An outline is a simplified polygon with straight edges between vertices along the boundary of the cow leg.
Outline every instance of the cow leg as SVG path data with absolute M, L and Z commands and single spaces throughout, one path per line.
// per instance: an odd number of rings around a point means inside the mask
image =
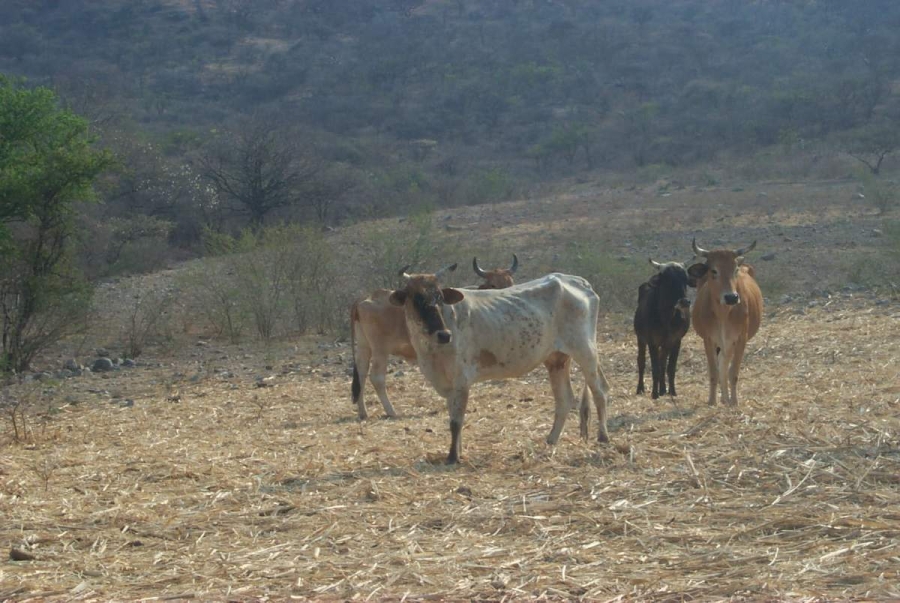
M 353 384 L 352 389 L 354 400 L 357 406 L 359 420 L 366 420 L 368 416 L 367 410 L 364 398 L 364 392 L 366 380 L 369 372 L 372 351 L 367 345 L 361 344 L 355 358 Z
M 729 377 L 731 392 L 731 397 L 728 403 L 733 406 L 736 406 L 738 402 L 737 389 L 737 385 L 739 372 L 742 362 L 745 350 L 746 342 L 740 340 L 735 346 L 732 360 L 729 372 Z
M 717 347 L 715 343 L 708 339 L 704 339 L 704 347 L 708 363 L 709 389 L 708 405 L 713 406 L 716 404 L 716 390 L 718 383 L 718 370 Z
M 728 372 L 730 360 L 733 353 L 733 348 L 719 348 L 717 355 L 717 373 L 722 402 L 724 404 L 728 404 L 730 399 L 728 388 Z
M 571 384 L 570 373 L 571 357 L 557 351 L 549 357 L 544 363 L 548 370 L 550 382 L 555 401 L 555 416 L 553 426 L 547 438 L 547 443 L 553 446 L 557 442 L 567 418 L 569 411 L 574 405 L 574 395 Z
M 637 395 L 644 393 L 645 390 L 644 385 L 644 376 L 646 361 L 646 357 L 645 359 L 647 345 L 645 341 L 638 339 L 638 354 L 637 358 L 638 374 L 638 382 L 636 392 Z M 651 370 L 652 368 L 652 360 L 651 362 Z
M 458 463 L 461 456 L 461 436 L 468 397 L 468 389 L 464 390 L 458 390 L 451 393 L 447 400 L 448 408 L 450 419 L 451 443 L 450 451 L 445 464 L 454 464 Z
M 661 351 L 659 347 L 654 344 L 650 344 L 650 355 L 652 378 L 652 389 L 651 398 L 655 400 L 659 397 L 660 393 L 659 383 L 660 381 L 660 373 L 662 369 L 660 366 L 660 355 Z
M 599 424 L 598 433 L 598 441 L 602 443 L 610 442 L 607 427 L 607 414 L 608 394 L 610 387 L 597 359 L 595 352 L 574 358 L 581 368 L 585 378 L 586 385 L 590 390 L 593 397 L 597 411 Z
M 396 414 L 388 398 L 386 390 L 386 377 L 388 356 L 385 354 L 377 354 L 373 354 L 371 365 L 370 380 L 380 400 L 385 412 L 388 417 L 395 418 Z
M 681 342 L 680 340 L 674 343 L 669 353 L 667 371 L 669 387 L 668 393 L 672 396 L 676 396 L 675 383 L 675 376 L 680 349 Z
M 668 349 L 664 346 L 659 346 L 658 375 L 659 382 L 658 391 L 659 396 L 663 396 L 667 393 L 666 382 L 666 375 L 668 355 Z

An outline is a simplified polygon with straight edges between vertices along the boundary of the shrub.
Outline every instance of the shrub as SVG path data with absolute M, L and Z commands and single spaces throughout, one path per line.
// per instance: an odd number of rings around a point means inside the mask
M 891 211 L 898 203 L 898 186 L 893 182 L 885 179 L 873 173 L 867 169 L 857 169 L 855 172 L 856 179 L 861 183 L 866 200 L 876 209 L 879 215 L 885 214 Z
M 560 259 L 560 267 L 566 272 L 586 278 L 601 298 L 601 312 L 626 312 L 632 310 L 637 298 L 637 288 L 645 279 L 648 273 L 645 258 L 642 262 L 635 258 L 613 255 L 596 249 L 596 244 L 593 240 L 577 239 L 571 241 L 566 251 Z
M 296 332 L 334 330 L 345 321 L 344 311 L 350 298 L 349 288 L 337 281 L 333 251 L 322 233 L 314 229 L 295 226 L 272 226 L 255 233 L 247 229 L 237 238 L 219 234 L 211 235 L 206 242 L 207 249 L 214 249 L 221 257 L 206 259 L 187 272 L 180 283 L 191 307 L 204 317 L 216 336 L 226 335 L 233 342 L 239 339 L 247 326 L 252 325 L 258 337 L 265 340 Z

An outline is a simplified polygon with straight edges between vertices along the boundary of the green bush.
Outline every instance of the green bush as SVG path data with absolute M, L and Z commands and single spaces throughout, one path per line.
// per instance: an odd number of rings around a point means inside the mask
M 565 272 L 587 278 L 601 299 L 601 312 L 627 312 L 633 310 L 637 297 L 637 288 L 649 275 L 647 261 L 624 256 L 616 256 L 597 249 L 598 244 L 592 240 L 576 239 L 571 242 L 560 259 L 560 268 Z
M 292 225 L 281 225 L 265 228 L 257 232 L 246 230 L 236 237 L 211 232 L 206 247 L 219 255 L 199 263 L 188 271 L 179 283 L 193 311 L 202 316 L 214 336 L 226 336 L 233 342 L 239 340 L 248 327 L 252 327 L 257 337 L 267 341 L 277 337 L 314 330 L 320 332 L 338 330 L 345 321 L 345 311 L 351 297 L 348 286 L 338 279 L 333 250 L 321 231 Z

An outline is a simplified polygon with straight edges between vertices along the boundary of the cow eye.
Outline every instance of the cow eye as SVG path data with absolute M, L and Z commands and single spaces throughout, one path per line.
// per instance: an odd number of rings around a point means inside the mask
M 712 276 L 713 277 L 715 278 L 718 277 L 718 271 L 717 269 L 713 269 L 710 271 Z

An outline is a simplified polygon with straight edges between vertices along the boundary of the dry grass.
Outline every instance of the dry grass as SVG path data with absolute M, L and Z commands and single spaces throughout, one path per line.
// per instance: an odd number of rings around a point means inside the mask
M 517 380 L 476 385 L 467 417 L 462 466 L 441 466 L 450 443 L 444 403 L 412 368 L 388 376 L 388 388 L 401 419 L 383 420 L 372 388 L 366 388 L 372 419 L 361 425 L 349 401 L 347 344 L 311 339 L 268 347 L 191 346 L 142 360 L 140 368 L 71 380 L 8 387 L 4 395 L 34 402 L 26 439 L 15 442 L 9 421 L 0 419 L 0 600 L 273 599 L 629 599 L 671 601 L 722 599 L 883 599 L 900 597 L 900 309 L 895 299 L 844 294 L 781 305 L 771 298 L 762 330 L 748 347 L 739 408 L 706 407 L 706 363 L 698 337 L 688 335 L 679 368 L 677 404 L 635 396 L 635 347 L 627 314 L 608 313 L 600 321 L 601 362 L 613 386 L 609 446 L 578 440 L 574 412 L 556 448 L 543 444 L 552 422 L 552 394 L 542 370 Z M 851 184 L 814 186 L 762 185 L 743 191 L 674 190 L 667 198 L 646 190 L 594 191 L 482 208 L 459 208 L 439 217 L 440 230 L 441 248 L 484 249 L 505 262 L 509 251 L 519 251 L 524 279 L 548 269 L 576 234 L 609 254 L 666 260 L 682 256 L 695 233 L 704 245 L 760 243 L 761 252 L 778 251 L 775 261 L 756 264 L 758 273 L 781 277 L 790 292 L 835 286 L 844 278 L 832 268 L 852 254 L 876 253 L 881 240 L 865 236 L 878 223 L 868 210 L 847 208 Z M 107 345 L 121 283 L 100 292 L 107 319 L 83 346 Z M 350 230 L 332 235 L 349 256 L 366 253 Z M 364 226 L 392 232 L 396 219 Z
M 356 422 L 341 362 L 346 349 L 313 343 L 269 352 L 282 359 L 271 373 L 259 370 L 260 357 L 233 350 L 206 350 L 194 374 L 172 377 L 173 368 L 142 368 L 84 382 L 82 403 L 64 407 L 32 444 L 6 444 L 0 462 L 0 543 L 34 559 L 0 564 L 0 599 L 288 599 L 461 599 L 556 598 L 676 600 L 729 597 L 758 599 L 887 598 L 900 596 L 900 390 L 897 306 L 873 306 L 869 300 L 845 297 L 815 308 L 784 307 L 769 317 L 751 345 L 743 374 L 740 408 L 706 408 L 705 362 L 698 338 L 689 335 L 680 372 L 678 406 L 634 395 L 634 347 L 623 317 L 610 317 L 601 326 L 603 365 L 614 387 L 609 447 L 578 440 L 574 412 L 557 448 L 542 444 L 552 422 L 552 399 L 544 374 L 476 387 L 467 420 L 462 467 L 440 466 L 450 442 L 442 403 L 413 369 L 388 379 L 400 419 Z M 126 395 L 136 401 L 131 408 L 116 402 Z

